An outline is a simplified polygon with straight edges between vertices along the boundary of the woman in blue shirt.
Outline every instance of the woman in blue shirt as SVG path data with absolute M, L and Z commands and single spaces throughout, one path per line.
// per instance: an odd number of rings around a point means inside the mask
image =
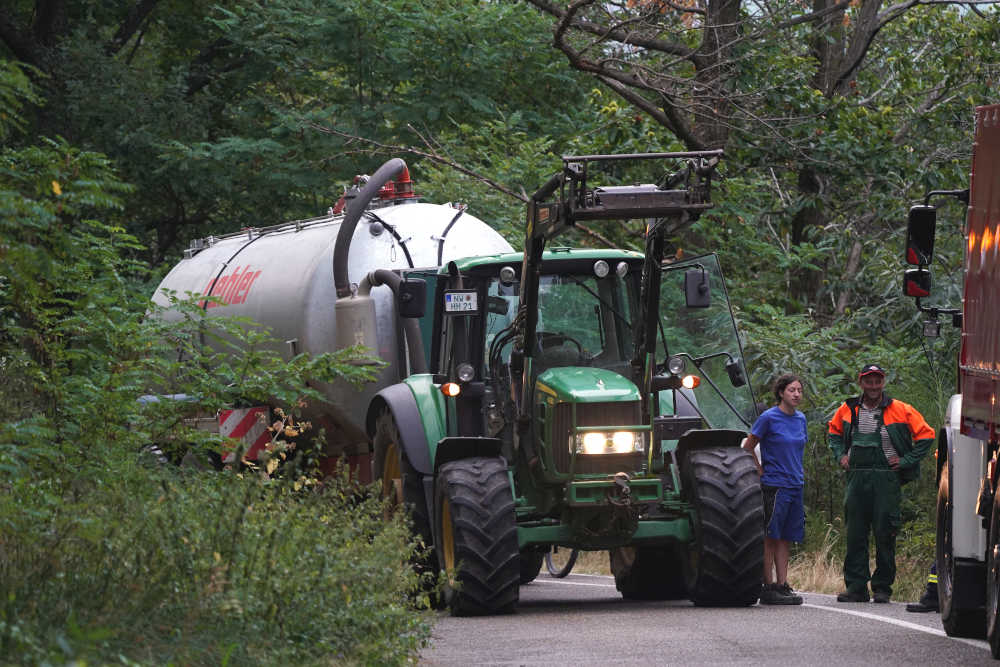
M 804 471 L 803 456 L 807 435 L 806 417 L 797 408 L 802 399 L 803 389 L 801 380 L 793 374 L 783 374 L 776 380 L 773 389 L 778 404 L 762 413 L 754 423 L 743 447 L 752 453 L 760 443 L 760 459 L 757 464 L 760 471 L 765 513 L 764 566 L 764 579 L 760 600 L 761 604 L 802 604 L 802 597 L 795 594 L 787 582 L 787 569 L 791 542 L 801 542 L 804 538 L 805 520 L 803 498 Z

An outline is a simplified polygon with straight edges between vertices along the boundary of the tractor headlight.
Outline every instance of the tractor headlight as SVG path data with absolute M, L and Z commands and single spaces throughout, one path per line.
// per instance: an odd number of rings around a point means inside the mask
M 604 454 L 624 454 L 644 451 L 644 434 L 627 431 L 609 432 L 594 432 L 580 433 L 575 436 L 575 450 L 577 454 L 595 455 Z

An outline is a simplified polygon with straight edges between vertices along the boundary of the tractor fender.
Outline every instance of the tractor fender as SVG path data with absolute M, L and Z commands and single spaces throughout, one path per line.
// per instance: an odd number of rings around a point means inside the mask
M 740 448 L 742 442 L 747 436 L 746 432 L 726 429 L 708 429 L 706 430 L 691 430 L 680 437 L 674 454 L 677 465 L 682 473 L 686 469 L 690 452 L 709 448 L 728 447 Z
M 431 475 L 434 471 L 431 462 L 431 455 L 423 422 L 412 387 L 405 383 L 399 383 L 385 388 L 376 394 L 369 406 L 366 418 L 366 425 L 369 437 L 374 437 L 376 420 L 383 409 L 388 407 L 398 428 L 402 448 L 413 468 L 423 476 Z

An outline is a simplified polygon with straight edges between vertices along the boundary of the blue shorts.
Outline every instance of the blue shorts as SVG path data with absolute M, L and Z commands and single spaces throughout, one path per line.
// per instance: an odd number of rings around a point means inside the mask
M 802 487 L 795 488 L 773 487 L 762 485 L 765 517 L 765 536 L 769 538 L 801 543 L 804 539 L 805 518 Z

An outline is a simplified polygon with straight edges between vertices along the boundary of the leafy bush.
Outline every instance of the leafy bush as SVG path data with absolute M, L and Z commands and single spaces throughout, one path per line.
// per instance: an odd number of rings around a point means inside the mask
M 213 318 L 210 328 L 193 298 L 174 300 L 181 319 L 170 323 L 148 309 L 148 289 L 142 285 L 143 267 L 129 260 L 137 244 L 114 223 L 126 185 L 119 181 L 105 157 L 76 149 L 63 140 L 40 140 L 37 146 L 0 152 L 0 555 L 0 663 L 91 663 L 268 664 L 315 662 L 408 662 L 429 636 L 427 623 L 411 606 L 418 579 L 408 564 L 413 548 L 402 518 L 387 519 L 377 492 L 354 485 L 343 476 L 318 483 L 307 452 L 288 458 L 291 446 L 276 429 L 272 458 L 260 469 L 205 474 L 165 464 L 147 452 L 151 443 L 219 449 L 224 442 L 187 426 L 186 417 L 245 400 L 278 400 L 294 410 L 317 397 L 305 379 L 365 381 L 365 368 L 346 364 L 359 350 L 282 361 L 267 333 L 244 322 Z M 1 70 L 0 96 L 26 94 L 20 80 Z M 183 392 L 190 400 L 137 401 L 139 395 Z M 200 344 L 203 335 L 216 341 L 214 347 Z
M 255 664 L 300 663 L 321 660 L 402 663 L 426 641 L 430 630 L 423 618 L 412 610 L 408 595 L 416 586 L 416 576 L 408 565 L 408 531 L 403 520 L 384 521 L 379 500 L 364 494 L 343 476 L 295 491 L 303 478 L 273 480 L 260 475 L 197 473 L 170 466 L 122 465 L 104 480 L 83 480 L 60 491 L 55 484 L 20 478 L 7 485 L 1 503 L 0 584 L 7 595 L 0 610 L 0 660 L 26 662 L 73 660 L 108 662 L 123 656 L 127 661 L 151 664 Z

